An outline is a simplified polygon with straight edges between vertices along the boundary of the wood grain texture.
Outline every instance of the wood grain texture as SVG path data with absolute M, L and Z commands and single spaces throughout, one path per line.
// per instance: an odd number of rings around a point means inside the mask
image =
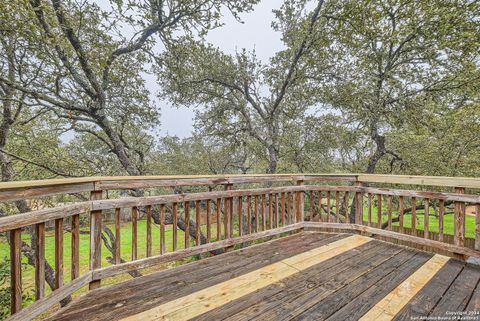
M 15 229 L 10 232 L 10 277 L 11 299 L 10 305 L 11 309 L 11 314 L 14 314 L 21 310 L 22 306 L 22 277 L 21 268 L 22 270 L 21 261 L 21 246 L 22 242 L 21 237 L 21 229 Z
M 152 207 L 151 205 L 146 207 L 146 257 L 150 257 L 152 254 Z
M 392 320 L 402 309 L 434 276 L 448 261 L 449 257 L 442 256 L 437 254 L 433 257 L 379 302 L 375 306 L 359 319 L 362 321 L 373 321 Z
M 160 219 L 160 253 L 161 255 L 165 253 L 166 251 L 165 229 L 165 205 L 161 204 L 159 209 L 160 213 L 159 217 Z
M 72 280 L 80 276 L 80 215 L 73 215 L 71 221 L 71 278 Z
M 138 208 L 134 206 L 131 210 L 131 226 L 132 230 L 131 251 L 131 257 L 132 261 L 136 260 L 138 255 Z
M 466 208 L 464 202 L 455 202 L 454 205 L 454 244 L 460 246 L 464 246 L 465 242 L 465 212 Z M 455 188 L 455 192 L 461 194 L 465 193 L 465 189 L 466 188 L 462 187 Z
M 35 254 L 35 295 L 37 301 L 45 296 L 45 223 L 40 223 L 36 225 L 35 232 L 36 245 Z M 73 263 L 72 261 L 72 271 L 73 269 Z
M 55 289 L 58 289 L 63 286 L 63 281 L 64 275 L 63 268 L 64 240 L 63 234 L 64 228 L 64 223 L 63 219 L 56 219 L 55 222 Z
M 250 246 L 241 250 L 196 261 L 170 269 L 150 274 L 140 278 L 135 278 L 109 288 L 105 287 L 79 299 L 57 313 L 51 320 L 88 320 L 92 318 L 107 320 L 114 320 L 152 308 L 167 302 L 255 270 L 282 260 L 289 257 L 346 237 L 346 235 L 319 233 L 296 233 L 281 238 Z M 149 297 L 145 301 L 145 295 Z
M 112 266 L 101 268 L 94 271 L 92 277 L 94 280 L 98 280 L 130 271 L 144 268 L 163 263 L 178 260 L 195 255 L 211 251 L 222 248 L 228 247 L 233 245 L 260 239 L 271 236 L 300 230 L 303 226 L 302 224 L 293 224 L 278 228 L 242 236 L 223 240 L 190 248 L 164 254 L 160 256 L 153 256 L 149 258 L 145 258 Z
M 90 271 L 97 269 L 101 267 L 101 254 L 102 242 L 101 238 L 102 230 L 102 210 L 96 210 L 90 212 L 90 248 L 89 267 Z M 103 191 L 94 191 L 90 193 L 90 199 L 93 201 L 101 199 L 103 196 Z M 100 280 L 89 283 L 89 289 L 92 290 L 100 287 Z
M 274 283 L 333 257 L 370 241 L 369 238 L 358 236 L 352 236 L 286 259 L 249 273 L 240 276 L 205 289 L 180 298 L 143 312 L 123 319 L 124 321 L 133 320 L 186 320 L 199 315 L 271 284 Z
M 116 207 L 115 212 L 115 238 L 114 249 L 115 253 L 114 256 L 115 264 L 120 264 L 121 260 L 121 209 Z

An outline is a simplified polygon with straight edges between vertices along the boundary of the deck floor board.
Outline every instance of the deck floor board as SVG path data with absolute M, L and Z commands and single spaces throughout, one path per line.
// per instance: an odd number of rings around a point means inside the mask
M 431 258 L 433 254 L 395 245 L 381 241 L 373 240 L 314 265 L 308 266 L 292 275 L 212 309 L 205 313 L 196 315 L 193 320 L 356 320 L 366 313 Z M 167 303 L 279 262 L 287 262 L 290 258 L 349 237 L 345 234 L 303 232 L 240 250 L 212 257 L 134 279 L 115 285 L 98 289 L 87 293 L 53 315 L 49 320 L 120 320 Z M 396 316 L 394 320 L 406 320 L 412 317 L 445 315 L 446 311 L 471 311 L 480 309 L 480 267 L 451 259 L 433 277 L 406 305 Z

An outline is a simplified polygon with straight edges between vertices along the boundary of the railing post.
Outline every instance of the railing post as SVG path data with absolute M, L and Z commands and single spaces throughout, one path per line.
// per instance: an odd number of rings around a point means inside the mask
M 299 191 L 297 192 L 296 193 L 296 223 L 303 222 L 304 220 L 304 193 L 303 191 Z M 297 182 L 297 186 L 299 186 L 304 185 L 304 181 L 302 180 L 298 180 Z
M 465 246 L 465 212 L 466 210 L 464 202 L 454 202 L 454 214 L 455 218 L 454 229 L 454 244 L 458 246 Z M 454 192 L 464 194 L 466 189 L 462 187 L 456 187 Z
M 90 271 L 97 269 L 101 267 L 101 253 L 102 241 L 101 237 L 102 231 L 102 211 L 100 210 L 90 211 Z M 98 200 L 102 199 L 102 191 L 91 191 L 90 196 L 90 200 Z M 96 280 L 89 283 L 89 289 L 92 290 L 100 287 L 100 280 Z
M 363 224 L 363 193 L 361 192 L 356 192 L 355 195 L 355 224 Z M 364 186 L 363 182 L 357 181 L 355 182 L 355 186 L 360 187 Z

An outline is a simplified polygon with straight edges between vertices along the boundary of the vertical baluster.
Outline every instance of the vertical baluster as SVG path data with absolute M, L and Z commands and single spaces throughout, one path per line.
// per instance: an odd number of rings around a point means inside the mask
M 387 210 L 388 222 L 387 229 L 390 230 L 392 229 L 392 210 L 393 204 L 392 199 L 392 195 L 388 195 L 387 198 Z
M 211 242 L 211 203 L 209 199 L 207 199 L 206 202 L 206 207 L 207 215 L 206 213 L 207 223 L 207 238 L 206 242 L 209 243 Z
M 137 256 L 138 244 L 137 239 L 138 241 L 138 208 L 133 206 L 131 214 L 132 226 L 132 242 L 131 251 L 132 261 L 133 261 L 137 260 Z
M 314 195 L 312 190 L 310 191 L 309 192 L 309 208 L 310 216 L 310 220 L 311 222 L 313 218 L 314 208 L 314 198 L 313 194 Z
M 292 223 L 291 218 L 291 195 L 290 193 L 286 193 L 286 197 L 287 205 L 286 203 L 287 210 L 287 214 L 286 212 L 287 218 L 287 224 L 291 224 Z
M 115 252 L 114 256 L 115 264 L 120 264 L 121 262 L 121 234 L 121 226 L 120 222 L 121 216 L 121 209 L 116 207 L 115 212 L 115 244 L 114 246 Z
M 173 224 L 172 229 L 173 229 L 172 233 L 173 237 L 173 245 L 172 250 L 175 251 L 176 251 L 178 243 L 177 231 L 178 219 L 178 202 L 177 204 L 176 202 L 172 204 L 172 208 Z
M 372 211 L 373 199 L 373 195 L 370 193 L 368 193 L 368 226 L 371 227 L 372 225 Z
M 281 201 L 282 213 L 282 217 L 281 222 L 282 220 L 282 225 L 285 226 L 286 214 L 286 193 L 284 192 L 282 193 L 281 194 Z
M 238 206 L 239 224 L 239 235 L 242 236 L 243 234 L 243 198 L 244 197 L 240 196 L 238 198 Z
M 71 281 L 79 277 L 80 259 L 80 215 L 78 214 L 72 216 L 71 221 Z
M 344 201 L 345 207 L 344 205 L 345 211 L 345 221 L 346 223 L 350 223 L 349 206 L 349 193 L 347 190 L 344 194 Z
M 232 237 L 233 221 L 232 223 L 233 213 L 233 199 L 232 197 L 228 197 L 224 199 L 224 212 L 225 210 L 224 216 L 225 234 L 225 238 L 228 239 Z M 234 185 L 230 184 L 226 184 L 224 188 L 226 189 L 224 190 L 232 190 Z
M 475 248 L 476 250 L 480 250 L 480 204 L 476 204 L 475 209 L 475 216 L 476 220 L 475 231 Z
M 151 234 L 152 214 L 152 210 L 151 206 L 147 206 L 146 209 L 146 256 L 149 257 L 151 256 L 152 250 L 152 239 Z
M 275 227 L 279 228 L 279 200 L 278 193 L 276 193 L 274 197 L 275 197 Z
M 261 211 L 262 217 L 262 230 L 265 231 L 266 229 L 266 195 L 264 194 L 262 194 L 262 207 Z
M 327 204 L 327 222 L 331 222 L 330 214 L 331 210 L 331 192 L 329 191 L 326 192 Z
M 184 216 L 185 224 L 184 243 L 184 248 L 189 248 L 190 244 L 190 232 L 189 234 L 190 228 L 190 203 L 191 202 L 187 201 L 185 202 L 184 203 Z
M 255 224 L 255 232 L 258 232 L 259 230 L 259 213 L 258 209 L 259 205 L 259 197 L 260 196 L 256 195 L 254 197 L 254 206 Z
M 96 269 L 101 268 L 101 255 L 102 241 L 101 237 L 102 233 L 102 210 L 90 211 L 90 265 L 89 267 L 91 271 Z M 102 191 L 92 191 L 90 194 L 90 199 L 93 201 L 102 199 Z M 100 287 L 101 283 L 100 279 L 89 283 L 89 291 Z
M 377 196 L 377 228 L 381 229 L 382 227 L 382 196 L 383 195 L 379 194 Z
M 247 224 L 248 234 L 251 234 L 252 230 L 251 225 L 251 197 L 249 194 L 247 197 Z
M 304 222 L 304 193 L 303 191 L 299 191 L 297 192 L 296 193 L 296 212 L 295 219 L 296 223 L 303 222 Z M 303 180 L 299 180 L 298 182 L 297 180 L 297 186 L 301 186 L 305 184 Z
M 10 261 L 11 267 L 10 271 L 11 279 L 10 278 L 11 286 L 11 315 L 21 310 L 22 304 L 22 293 L 21 258 L 21 248 L 22 244 L 21 235 L 21 229 L 15 229 L 10 231 Z
M 64 222 L 63 218 L 55 219 L 55 289 L 58 289 L 63 286 L 63 280 L 64 282 L 63 275 L 63 253 L 64 237 L 63 239 Z
M 439 200 L 439 241 L 442 242 L 444 241 L 444 217 L 445 209 L 444 200 Z
M 466 208 L 464 202 L 454 202 L 454 214 L 455 218 L 454 231 L 454 244 L 463 247 L 465 244 L 465 214 Z M 465 188 L 461 187 L 456 187 L 454 192 L 462 194 L 465 193 Z
M 424 199 L 424 238 L 428 239 L 429 237 L 429 199 Z
M 201 236 L 201 201 L 197 200 L 198 201 L 195 201 L 196 223 L 196 244 L 198 247 L 201 243 L 200 234 Z
M 165 204 L 161 204 L 160 207 L 159 211 L 160 211 L 159 215 L 160 223 L 160 254 L 164 254 L 166 252 L 165 231 Z
M 341 192 L 337 191 L 335 193 L 335 209 L 336 223 L 339 223 L 340 221 L 340 205 L 339 207 L 340 199 L 340 193 Z
M 401 196 L 399 198 L 399 229 L 400 233 L 404 233 L 404 198 L 405 197 Z
M 413 236 L 417 236 L 417 226 L 416 209 L 416 198 L 414 197 L 412 197 L 412 202 L 411 200 L 412 206 L 412 212 L 411 210 L 412 218 L 412 232 Z
M 269 195 L 269 213 L 268 228 L 271 229 L 272 229 L 273 225 L 273 195 L 271 192 Z
M 216 203 L 216 226 L 217 232 L 216 230 L 217 241 L 221 240 L 221 198 L 217 198 Z
M 354 196 L 355 208 L 355 224 L 363 224 L 363 191 L 362 193 L 361 190 L 356 192 Z M 354 184 L 358 187 L 362 187 L 363 183 L 358 181 Z
M 319 191 L 318 194 L 318 200 L 319 216 L 319 221 L 321 222 L 323 221 L 322 216 L 322 191 Z
M 35 232 L 36 247 L 35 256 L 35 290 L 36 300 L 43 298 L 45 294 L 45 223 L 38 223 L 35 227 L 36 231 Z M 73 262 L 72 264 L 72 270 L 73 268 Z M 77 266 L 78 268 L 78 261 Z

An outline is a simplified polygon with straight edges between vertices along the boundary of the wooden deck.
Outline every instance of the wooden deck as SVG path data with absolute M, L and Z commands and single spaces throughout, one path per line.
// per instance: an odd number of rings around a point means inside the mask
M 442 256 L 415 250 L 356 235 L 305 232 L 294 235 L 138 278 L 120 284 L 91 291 L 54 315 L 51 320 L 212 320 L 398 320 L 423 320 L 415 317 L 439 316 L 452 317 L 452 313 L 470 313 L 470 320 L 480 320 L 480 267 Z

